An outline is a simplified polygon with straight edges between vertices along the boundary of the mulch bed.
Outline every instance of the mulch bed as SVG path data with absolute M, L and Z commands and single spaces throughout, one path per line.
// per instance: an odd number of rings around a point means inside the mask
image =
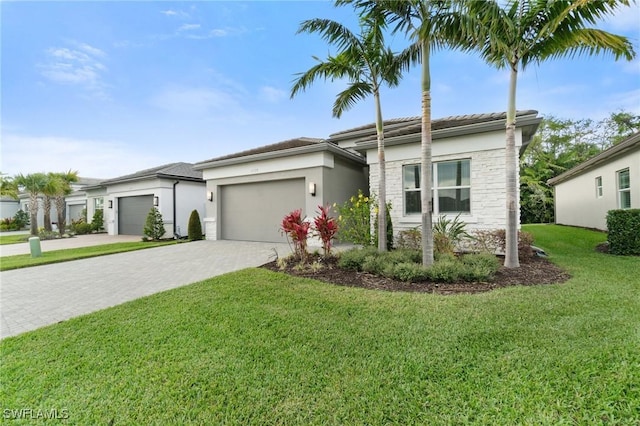
M 324 259 L 318 258 L 324 267 L 316 271 L 294 268 L 295 264 L 289 266 L 284 270 L 280 270 L 275 261 L 265 264 L 263 268 L 296 276 L 310 278 L 337 285 L 387 291 L 421 292 L 434 293 L 446 295 L 459 294 L 479 293 L 501 288 L 518 285 L 528 286 L 561 283 L 569 279 L 570 275 L 546 259 L 537 256 L 522 262 L 520 268 L 501 268 L 490 282 L 484 282 L 436 283 L 427 281 L 411 283 L 399 281 L 367 273 L 344 269 L 339 267 L 335 258 Z

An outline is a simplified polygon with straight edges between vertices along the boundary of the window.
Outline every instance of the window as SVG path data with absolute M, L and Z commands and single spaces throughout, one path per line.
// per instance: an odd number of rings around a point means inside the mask
M 101 198 L 95 198 L 94 201 L 94 209 L 97 210 L 103 210 L 104 208 L 104 198 L 100 197 Z
M 595 178 L 596 190 L 596 198 L 602 198 L 603 195 L 602 178 L 603 177 L 599 176 Z
M 435 214 L 446 213 L 470 213 L 470 160 L 462 160 L 433 163 L 433 206 Z M 403 168 L 403 181 L 405 208 L 405 214 L 421 214 L 420 185 L 420 165 L 408 165 Z
M 630 179 L 629 170 L 628 168 L 617 172 L 618 188 L 618 198 L 619 208 L 623 209 L 627 209 L 631 208 L 631 200 Z

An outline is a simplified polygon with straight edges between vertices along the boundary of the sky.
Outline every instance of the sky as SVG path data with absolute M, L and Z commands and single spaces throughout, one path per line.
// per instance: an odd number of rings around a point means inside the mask
M 302 20 L 316 18 L 331 18 L 357 31 L 354 9 L 323 1 L 150 2 L 50 1 L 1 1 L 0 6 L 1 28 L 0 172 L 8 174 L 77 170 L 80 176 L 106 179 L 173 162 L 197 162 L 302 136 L 324 138 L 335 132 L 374 122 L 373 98 L 364 100 L 337 119 L 330 113 L 336 94 L 346 87 L 346 81 L 320 81 L 290 100 L 290 90 L 297 73 L 304 72 L 316 63 L 312 56 L 324 58 L 333 50 L 316 34 L 295 34 Z M 620 110 L 640 115 L 640 60 L 616 62 L 610 55 L 549 61 L 519 74 L 517 108 L 538 110 L 540 115 L 574 119 L 600 119 Z M 489 67 L 476 56 L 445 50 L 432 53 L 432 118 L 506 111 L 509 72 Z M 383 118 L 420 116 L 420 72 L 415 68 L 405 75 L 399 87 L 381 91 Z M 629 38 L 640 55 L 640 8 L 636 4 L 597 26 Z M 399 34 L 388 39 L 396 51 L 406 47 L 407 41 Z

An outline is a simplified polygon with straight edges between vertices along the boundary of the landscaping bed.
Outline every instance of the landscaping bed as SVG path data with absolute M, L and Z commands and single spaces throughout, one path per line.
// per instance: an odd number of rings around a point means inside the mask
M 520 268 L 506 268 L 502 266 L 491 280 L 486 282 L 468 282 L 440 283 L 428 281 L 414 282 L 405 282 L 381 276 L 340 267 L 336 257 L 324 258 L 316 255 L 312 262 L 317 261 L 324 267 L 320 268 L 300 268 L 296 262 L 289 262 L 285 268 L 281 270 L 276 261 L 265 264 L 262 268 L 286 273 L 295 276 L 311 278 L 321 281 L 338 285 L 388 291 L 423 292 L 443 294 L 479 293 L 495 289 L 518 285 L 526 286 L 561 283 L 569 279 L 570 275 L 548 260 L 540 257 L 532 257 L 521 262 Z

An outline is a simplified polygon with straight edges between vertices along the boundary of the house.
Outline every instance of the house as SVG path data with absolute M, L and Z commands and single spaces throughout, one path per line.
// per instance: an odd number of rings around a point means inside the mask
M 555 213 L 556 223 L 560 224 L 607 230 L 606 217 L 609 210 L 619 209 L 640 208 L 640 132 L 637 132 L 616 145 L 609 148 L 592 158 L 548 181 L 554 187 L 555 199 Z
M 152 207 L 156 207 L 163 216 L 163 222 L 167 231 L 165 236 L 186 235 L 190 215 L 193 210 L 197 210 L 202 218 L 204 216 L 205 192 L 205 183 L 202 177 L 202 172 L 195 170 L 192 163 L 176 162 L 155 167 L 112 179 L 102 181 L 98 184 L 85 188 L 87 203 L 87 217 L 90 222 L 96 210 L 103 210 L 104 225 L 109 235 L 142 235 L 147 216 Z
M 279 227 L 284 215 L 295 209 L 302 209 L 304 215 L 313 216 L 318 205 L 341 204 L 360 190 L 376 193 L 379 180 L 375 123 L 331 134 L 328 139 L 299 138 L 197 163 L 194 169 L 201 170 L 207 185 L 208 200 L 204 222 L 207 239 L 231 239 L 261 241 L 285 241 Z M 434 214 L 457 215 L 468 224 L 468 230 L 505 228 L 506 217 L 505 148 L 505 112 L 450 117 L 433 120 Z M 387 199 L 392 205 L 391 216 L 395 233 L 419 226 L 421 222 L 420 205 L 420 159 L 421 117 L 385 120 L 385 142 Z M 517 112 L 516 145 L 522 155 L 541 121 L 535 110 Z

